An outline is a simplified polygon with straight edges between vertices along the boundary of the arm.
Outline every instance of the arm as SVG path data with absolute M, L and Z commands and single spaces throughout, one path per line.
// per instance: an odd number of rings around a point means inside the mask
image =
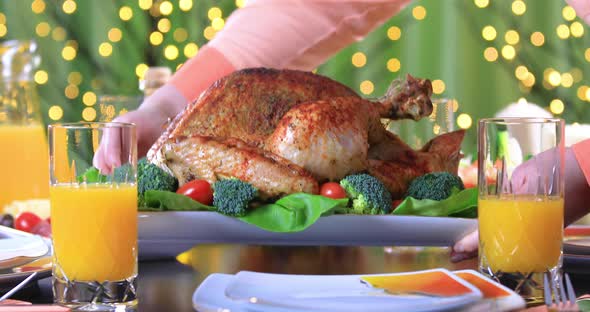
M 572 146 L 570 151 L 566 152 L 565 169 L 566 180 L 565 195 L 565 224 L 567 225 L 575 221 L 590 212 L 588 204 L 590 200 L 590 140 L 586 140 Z

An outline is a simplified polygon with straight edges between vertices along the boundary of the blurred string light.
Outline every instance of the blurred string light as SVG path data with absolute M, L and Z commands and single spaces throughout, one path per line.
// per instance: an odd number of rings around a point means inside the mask
M 222 16 L 222 12 L 220 8 L 216 7 L 213 7 L 208 10 L 208 18 L 212 21 L 216 18 L 221 18 Z
M 397 72 L 400 70 L 401 66 L 401 62 L 396 58 L 390 58 L 387 63 L 387 69 L 391 72 Z
M 169 1 L 165 1 L 161 2 L 159 7 L 160 11 L 161 14 L 166 16 L 171 14 L 173 11 L 173 4 Z
M 504 38 L 507 43 L 511 45 L 515 45 L 519 42 L 520 38 L 520 37 L 517 31 L 513 30 L 510 30 L 506 32 Z
M 523 15 L 526 11 L 526 3 L 521 0 L 517 0 L 512 2 L 512 12 L 516 15 Z
M 583 36 L 584 32 L 584 27 L 581 23 L 576 21 L 577 22 L 573 22 L 570 26 L 570 32 L 573 37 L 579 38 Z
M 582 85 L 584 86 L 580 86 L 577 90 L 577 94 L 578 98 L 582 100 L 586 100 L 587 98 L 587 96 L 586 95 L 589 89 L 588 86 Z
M 97 116 L 96 110 L 92 107 L 86 107 L 82 112 L 82 116 L 85 121 L 94 121 L 96 118 L 96 114 Z
M 576 13 L 574 9 L 571 6 L 567 5 L 562 9 L 562 14 L 563 18 L 567 21 L 573 21 L 576 17 Z
M 67 61 L 71 61 L 74 60 L 77 54 L 77 52 L 75 48 L 73 46 L 67 45 L 62 50 L 62 58 Z
M 63 2 L 62 6 L 62 10 L 67 14 L 72 14 L 76 11 L 77 7 L 77 5 L 75 1 L 71 0 L 67 0 Z
M 64 41 L 66 37 L 66 31 L 63 27 L 57 26 L 59 27 L 55 27 L 52 32 L 52 39 L 56 41 Z
M 148 10 L 152 7 L 153 3 L 153 1 L 151 0 L 139 0 L 138 3 L 139 7 L 143 10 Z
M 550 110 L 553 114 L 558 115 L 563 113 L 565 108 L 564 102 L 559 99 L 555 99 L 550 102 Z
M 54 105 L 50 107 L 48 111 L 48 115 L 51 120 L 58 120 L 62 118 L 63 116 L 63 110 L 60 106 L 56 105 Z
M 173 45 L 169 45 L 165 47 L 164 51 L 164 55 L 166 59 L 171 60 L 175 60 L 179 55 L 179 51 L 177 47 Z
M 365 95 L 369 95 L 373 93 L 374 89 L 374 85 L 372 81 L 368 80 L 365 80 L 360 83 L 360 91 Z
M 566 72 L 561 75 L 561 85 L 566 88 L 569 88 L 573 86 L 574 80 L 572 74 Z
M 401 36 L 401 30 L 399 27 L 395 26 L 392 26 L 388 28 L 387 33 L 388 38 L 393 41 L 399 40 Z
M 464 129 L 469 129 L 472 125 L 472 120 L 471 116 L 465 113 L 460 113 L 462 114 L 459 114 L 456 121 L 459 128 Z
M 4 37 L 7 34 L 8 30 L 6 25 L 4 24 L 0 24 L 0 37 Z
M 489 3 L 489 0 L 474 0 L 475 5 L 479 8 L 484 8 L 488 7 Z
M 155 46 L 159 45 L 163 42 L 164 36 L 163 38 L 163 34 L 158 31 L 155 31 L 150 34 L 149 39 L 150 43 Z
M 50 25 L 46 22 L 42 22 L 38 24 L 37 25 L 35 29 L 36 34 L 40 37 L 44 37 L 48 36 L 51 31 L 51 29 Z
M 6 22 L 6 18 L 5 14 L 1 13 L 0 14 L 0 24 L 5 24 Z
M 111 44 L 107 42 L 104 42 L 99 45 L 99 50 L 98 48 L 99 54 L 103 57 L 109 57 L 112 53 L 113 49 Z
M 561 39 L 565 39 L 569 38 L 570 34 L 570 30 L 568 26 L 564 24 L 560 24 L 556 29 L 557 36 Z
M 34 0 L 31 4 L 31 10 L 36 14 L 40 14 L 44 12 L 46 8 L 46 4 L 45 3 L 43 0 Z
M 173 36 L 173 37 L 175 41 L 180 43 L 186 41 L 188 38 L 188 32 L 183 28 L 178 28 L 174 31 Z
M 489 62 L 493 62 L 497 60 L 498 58 L 498 52 L 496 48 L 492 47 L 489 47 L 485 49 L 483 55 L 484 53 L 484 58 Z
M 79 94 L 79 90 L 78 86 L 70 84 L 69 85 L 68 84 L 64 90 L 64 92 L 65 96 L 69 99 L 75 99 Z
M 417 20 L 424 20 L 427 14 L 426 10 L 424 6 L 418 5 L 412 9 L 412 13 L 413 17 Z
M 215 28 L 214 30 L 212 26 L 208 26 L 204 29 L 203 34 L 203 36 L 208 40 L 212 40 L 216 33 Z
M 219 31 L 224 27 L 225 23 L 225 21 L 221 18 L 217 17 L 219 18 L 214 18 L 211 23 L 211 27 L 212 26 L 214 30 Z
M 521 80 L 521 81 L 526 79 L 529 73 L 528 68 L 527 70 L 526 66 L 520 65 L 515 69 L 515 75 L 517 79 Z
M 444 82 L 445 81 L 439 80 L 441 79 L 437 79 L 432 81 L 432 85 L 433 93 L 436 94 L 442 94 L 445 90 L 446 86 Z
M 118 28 L 114 27 L 116 28 L 111 28 L 108 32 L 108 36 L 107 34 L 108 39 L 112 42 L 119 42 L 122 38 L 122 31 Z
M 139 79 L 143 79 L 145 72 L 147 71 L 148 67 L 146 64 L 141 63 L 136 66 L 135 71 L 136 74 Z
M 513 60 L 516 55 L 516 51 L 514 47 L 510 45 L 506 45 L 502 48 L 501 52 L 503 57 L 507 60 Z
M 133 10 L 128 6 L 124 6 L 119 9 L 119 16 L 121 20 L 125 21 L 129 21 L 133 16 Z
M 542 32 L 536 31 L 531 34 L 530 40 L 533 45 L 538 47 L 542 46 L 545 42 L 545 37 Z
M 352 65 L 358 68 L 365 66 L 367 61 L 367 58 L 365 54 L 361 52 L 357 52 L 352 55 Z
M 160 32 L 165 33 L 169 32 L 171 28 L 172 27 L 171 22 L 168 18 L 163 18 L 159 21 L 158 22 L 157 27 Z
M 246 0 L 236 0 L 235 3 L 235 4 L 237 8 L 241 8 L 246 4 Z
M 96 94 L 90 91 L 83 93 L 82 102 L 87 106 L 92 106 L 97 102 L 97 98 Z
M 497 34 L 496 30 L 493 26 L 489 25 L 486 25 L 482 30 L 482 36 L 485 40 L 489 41 L 493 41 L 496 38 Z
M 78 85 L 80 85 L 83 79 L 81 73 L 76 71 L 75 72 L 71 72 L 68 76 L 67 80 L 69 84 Z
M 183 51 L 186 58 L 190 58 L 197 54 L 199 48 L 197 44 L 195 43 L 189 43 L 187 44 L 186 44 Z
M 35 72 L 34 76 L 34 80 L 37 84 L 42 85 L 48 82 L 48 73 L 44 70 L 39 70 Z
M 193 1 L 191 0 L 180 0 L 179 3 L 179 7 L 182 11 L 186 12 L 191 10 L 193 6 Z

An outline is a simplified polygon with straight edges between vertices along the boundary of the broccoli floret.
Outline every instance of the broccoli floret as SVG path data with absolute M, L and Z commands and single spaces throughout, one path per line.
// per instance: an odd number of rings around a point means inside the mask
M 352 207 L 354 212 L 360 214 L 369 214 L 373 215 L 380 214 L 385 214 L 390 212 L 392 204 L 392 197 L 390 192 L 386 189 L 385 185 L 376 178 L 367 174 L 354 174 L 346 177 L 340 181 L 340 184 L 347 193 L 348 197 L 352 199 Z
M 148 162 L 146 158 L 143 158 L 138 161 L 137 169 L 138 189 L 138 196 L 141 198 L 146 191 L 151 190 L 162 190 L 174 192 L 178 189 L 178 180 L 157 166 Z
M 213 206 L 216 207 L 217 211 L 223 214 L 231 216 L 243 216 L 246 214 L 249 204 L 258 194 L 258 190 L 250 184 L 237 179 L 228 179 L 217 181 L 213 186 Z
M 410 184 L 406 195 L 418 199 L 428 199 L 440 201 L 447 198 L 456 192 L 464 189 L 464 185 L 460 177 L 447 172 L 437 172 L 433 173 L 429 173 L 414 179 Z

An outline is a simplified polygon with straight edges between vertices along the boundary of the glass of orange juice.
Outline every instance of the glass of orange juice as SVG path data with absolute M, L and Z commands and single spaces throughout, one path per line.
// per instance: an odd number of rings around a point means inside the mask
M 134 310 L 137 304 L 136 291 L 137 261 L 137 194 L 136 179 L 137 149 L 135 125 L 122 123 L 73 123 L 49 125 L 50 167 L 50 186 L 51 220 L 53 244 L 53 289 L 55 302 L 82 310 Z M 102 148 L 101 154 L 112 158 L 110 162 L 113 167 L 93 168 L 94 155 Z
M 504 118 L 502 119 L 484 119 L 479 122 L 478 157 L 478 176 L 479 266 L 480 270 L 494 279 L 512 288 L 531 303 L 543 299 L 543 273 L 549 273 L 556 279 L 562 264 L 562 242 L 563 238 L 564 192 L 564 122 L 560 119 L 536 118 Z

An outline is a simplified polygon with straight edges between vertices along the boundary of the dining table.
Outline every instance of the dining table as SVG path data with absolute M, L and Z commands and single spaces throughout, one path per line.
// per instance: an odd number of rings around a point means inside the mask
M 334 275 L 408 272 L 436 268 L 445 268 L 451 270 L 477 269 L 477 258 L 471 259 L 456 263 L 450 262 L 450 247 L 366 246 L 269 246 L 226 244 L 205 244 L 196 246 L 174 257 L 164 257 L 147 261 L 140 261 L 138 267 L 138 302 L 137 311 L 145 312 L 160 311 L 174 311 L 183 312 L 194 311 L 192 299 L 193 293 L 206 277 L 213 273 L 227 273 L 232 274 L 242 271 L 252 271 L 269 273 Z M 51 278 L 44 278 L 21 290 L 12 298 L 37 303 L 52 303 Z M 570 267 L 565 260 L 564 271 L 570 273 L 577 296 L 590 293 L 590 265 L 586 271 L 578 266 Z

